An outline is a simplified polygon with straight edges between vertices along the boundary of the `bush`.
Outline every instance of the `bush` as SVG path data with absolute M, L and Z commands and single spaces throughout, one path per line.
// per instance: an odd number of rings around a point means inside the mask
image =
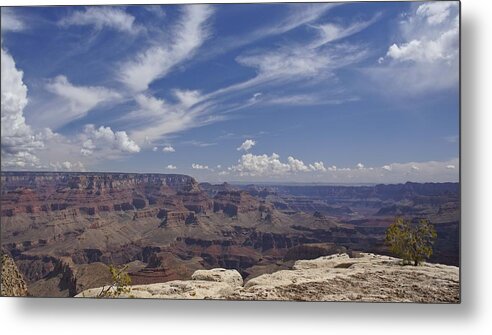
M 390 252 L 403 260 L 404 264 L 409 263 L 413 263 L 416 267 L 424 260 L 430 257 L 433 251 L 432 246 L 437 236 L 437 234 L 432 224 L 427 219 L 422 219 L 416 224 L 402 218 L 397 218 L 394 223 L 390 225 L 386 231 L 385 243 L 389 246 Z
M 129 286 L 131 285 L 131 277 L 125 271 L 129 266 L 125 266 L 120 269 L 110 264 L 109 268 L 112 278 L 112 283 L 108 286 L 103 286 L 102 291 L 96 296 L 99 298 L 112 298 L 117 297 L 124 293 L 129 293 L 131 290 Z

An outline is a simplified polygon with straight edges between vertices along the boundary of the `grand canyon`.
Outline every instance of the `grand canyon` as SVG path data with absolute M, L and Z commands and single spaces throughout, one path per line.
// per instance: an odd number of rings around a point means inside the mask
M 460 194 L 459 183 L 413 183 L 382 185 L 246 184 L 219 184 L 201 183 L 187 175 L 165 174 L 54 172 L 14 172 L 2 171 L 1 176 L 1 250 L 12 259 L 25 280 L 28 294 L 32 296 L 67 297 L 111 283 L 108 265 L 125 266 L 134 285 L 150 285 L 189 279 L 199 270 L 221 268 L 237 271 L 246 284 L 263 275 L 299 268 L 298 262 L 336 254 L 355 259 L 367 253 L 390 255 L 384 241 L 386 228 L 399 216 L 415 220 L 426 218 L 436 227 L 437 237 L 430 262 L 459 267 Z

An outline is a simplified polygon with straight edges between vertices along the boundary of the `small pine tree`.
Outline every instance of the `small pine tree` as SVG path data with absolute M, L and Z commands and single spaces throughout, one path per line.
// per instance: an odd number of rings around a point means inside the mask
M 432 246 L 437 236 L 437 234 L 432 224 L 427 219 L 421 219 L 418 224 L 414 224 L 410 221 L 402 218 L 397 218 L 394 223 L 390 225 L 386 231 L 385 243 L 389 246 L 390 252 L 403 259 L 404 264 L 407 263 L 412 263 L 416 266 L 431 256 L 433 251 Z
M 112 283 L 107 286 L 103 286 L 102 291 L 96 296 L 99 298 L 114 298 L 119 296 L 124 293 L 129 293 L 131 290 L 129 286 L 131 285 L 131 277 L 125 272 L 128 267 L 128 264 L 120 269 L 110 264 L 109 269 L 112 279 Z

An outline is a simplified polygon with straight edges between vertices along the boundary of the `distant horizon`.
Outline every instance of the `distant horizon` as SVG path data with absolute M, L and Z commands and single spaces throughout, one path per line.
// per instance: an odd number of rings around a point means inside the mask
M 3 7 L 1 11 L 1 118 L 1 168 L 14 170 L 105 171 L 122 169 L 140 171 L 179 172 L 206 181 L 234 180 L 241 183 L 280 182 L 335 184 L 368 183 L 372 184 L 458 180 L 460 171 L 459 1 L 405 2 L 144 5 L 124 6 L 63 6 Z
M 444 184 L 446 183 L 459 184 L 461 181 L 429 181 L 417 182 L 408 180 L 404 182 L 390 183 L 353 182 L 342 182 L 338 183 L 322 182 L 287 181 L 237 181 L 232 180 L 214 181 L 201 180 L 194 176 L 189 174 L 180 173 L 140 172 L 99 171 L 64 171 L 42 170 L 1 170 L 0 174 L 7 173 L 44 174 L 42 173 L 55 174 L 116 174 L 155 175 L 175 175 L 191 177 L 196 180 L 199 184 L 206 183 L 213 185 L 220 185 L 224 184 L 244 186 L 250 185 L 267 186 L 307 186 L 311 185 L 316 186 L 364 186 L 387 185 L 395 185 L 411 183 L 416 184 Z

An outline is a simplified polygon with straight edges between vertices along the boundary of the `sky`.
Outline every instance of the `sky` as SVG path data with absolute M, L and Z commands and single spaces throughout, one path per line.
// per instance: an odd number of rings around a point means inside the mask
M 459 11 L 458 2 L 389 2 L 276 4 L 24 7 L 1 7 L 1 170 L 141 172 L 189 174 L 200 181 L 219 182 L 390 183 L 459 181 Z

